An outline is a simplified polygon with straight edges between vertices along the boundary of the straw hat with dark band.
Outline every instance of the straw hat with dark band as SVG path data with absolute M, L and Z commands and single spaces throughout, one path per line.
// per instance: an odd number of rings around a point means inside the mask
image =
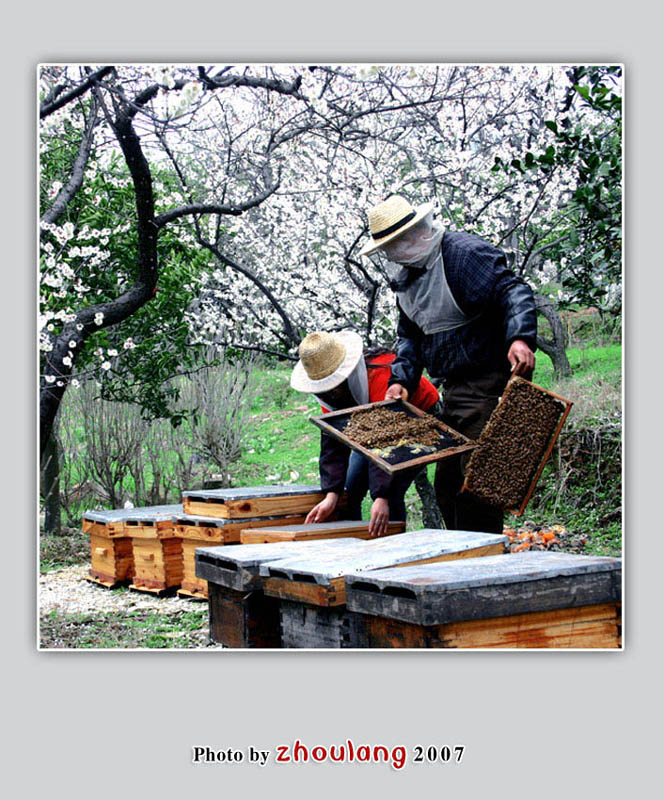
M 300 358 L 291 375 L 291 387 L 297 391 L 317 394 L 331 390 L 348 378 L 357 365 L 362 355 L 362 337 L 351 331 L 332 333 L 317 331 L 306 336 L 301 343 L 299 349 Z
M 433 208 L 433 204 L 427 203 L 414 209 L 406 199 L 398 195 L 392 195 L 368 211 L 368 218 L 371 237 L 359 253 L 366 256 L 402 234 L 421 221 Z

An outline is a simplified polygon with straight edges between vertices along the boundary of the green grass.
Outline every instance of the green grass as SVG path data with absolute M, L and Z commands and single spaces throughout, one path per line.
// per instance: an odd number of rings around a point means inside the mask
M 152 612 L 119 612 L 99 614 L 86 613 L 64 614 L 54 610 L 40 618 L 40 643 L 42 648 L 66 648 L 73 647 L 86 649 L 93 648 L 111 649 L 146 648 L 189 648 L 206 646 L 208 642 L 207 605 L 202 605 L 194 610 L 163 614 Z
M 567 349 L 567 356 L 571 366 L 574 380 L 584 385 L 603 380 L 619 385 L 621 380 L 621 369 L 622 347 L 618 345 L 610 345 L 603 347 L 571 348 Z M 555 388 L 556 381 L 552 361 L 542 352 L 536 354 L 536 365 L 533 377 L 533 382 L 547 389 Z

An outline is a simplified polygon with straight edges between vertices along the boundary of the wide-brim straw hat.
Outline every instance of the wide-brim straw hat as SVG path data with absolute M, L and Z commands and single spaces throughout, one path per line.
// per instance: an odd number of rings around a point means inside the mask
M 290 381 L 291 387 L 297 391 L 317 394 L 331 390 L 348 378 L 358 364 L 363 352 L 362 338 L 356 332 L 346 331 L 331 333 L 317 331 L 307 335 L 300 344 L 299 351 L 300 359 L 293 370 Z
M 392 195 L 368 211 L 368 218 L 371 237 L 361 250 L 359 255 L 368 255 L 398 237 L 421 221 L 433 208 L 433 203 L 426 203 L 415 208 L 404 198 L 399 195 Z

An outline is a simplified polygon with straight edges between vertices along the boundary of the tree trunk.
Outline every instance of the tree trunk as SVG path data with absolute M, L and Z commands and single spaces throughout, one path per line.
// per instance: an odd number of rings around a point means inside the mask
M 43 531 L 45 535 L 61 535 L 61 508 L 59 486 L 59 469 L 58 446 L 56 437 L 51 433 L 47 443 L 42 462 L 41 491 L 44 503 L 45 517 Z
M 422 520 L 424 528 L 441 529 L 445 527 L 444 523 L 436 498 L 434 488 L 428 478 L 427 469 L 422 469 L 417 475 L 415 479 L 415 485 L 422 503 Z
M 551 301 L 542 295 L 536 294 L 534 296 L 537 311 L 547 319 L 551 326 L 553 337 L 551 341 L 537 335 L 537 347 L 550 357 L 554 367 L 555 375 L 558 380 L 572 376 L 572 370 L 566 355 L 566 340 L 565 331 L 560 317 Z

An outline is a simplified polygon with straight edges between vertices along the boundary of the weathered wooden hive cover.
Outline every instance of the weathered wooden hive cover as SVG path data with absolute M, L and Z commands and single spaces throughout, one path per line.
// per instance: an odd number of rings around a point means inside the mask
M 347 552 L 363 542 L 359 539 L 346 538 L 342 539 L 321 540 L 297 542 L 278 542 L 263 544 L 236 545 L 223 547 L 202 547 L 196 549 L 196 576 L 212 583 L 240 591 L 256 588 L 263 584 L 260 575 L 260 566 L 273 560 L 278 561 L 290 556 L 314 551 L 322 554 L 332 552 Z
M 183 508 L 182 504 L 176 504 L 172 505 L 167 505 L 121 509 L 85 511 L 82 518 L 104 523 L 108 523 L 129 520 L 134 521 L 160 521 L 173 518 L 177 515 L 183 513 Z
M 370 614 L 425 626 L 605 603 L 619 603 L 621 598 L 621 559 L 548 552 L 524 552 L 507 555 L 468 559 L 356 573 L 345 577 L 347 607 L 352 611 Z
M 240 530 L 244 527 L 250 527 L 254 524 L 268 525 L 273 524 L 279 526 L 279 521 L 289 519 L 293 517 L 280 515 L 272 516 L 265 516 L 249 517 L 240 519 L 236 518 L 220 517 L 210 517 L 181 513 L 173 517 L 176 525 L 191 528 L 189 532 L 193 537 L 195 534 L 195 528 L 199 527 L 206 528 L 206 527 L 223 529 L 227 528 L 231 530 Z
M 287 485 L 244 487 L 213 489 L 194 490 L 181 492 L 183 497 L 200 497 L 206 499 L 216 499 L 222 501 L 252 499 L 260 497 L 274 497 L 293 496 L 321 492 L 320 485 L 289 484 Z
M 417 561 L 421 561 L 497 545 L 498 552 L 509 542 L 506 536 L 474 532 L 431 529 L 422 529 L 379 539 L 362 540 L 353 548 L 328 551 L 311 550 L 299 552 L 281 560 L 262 563 L 259 573 L 264 577 L 277 577 L 295 581 L 306 581 L 324 586 L 329 585 L 332 579 L 344 575 Z

